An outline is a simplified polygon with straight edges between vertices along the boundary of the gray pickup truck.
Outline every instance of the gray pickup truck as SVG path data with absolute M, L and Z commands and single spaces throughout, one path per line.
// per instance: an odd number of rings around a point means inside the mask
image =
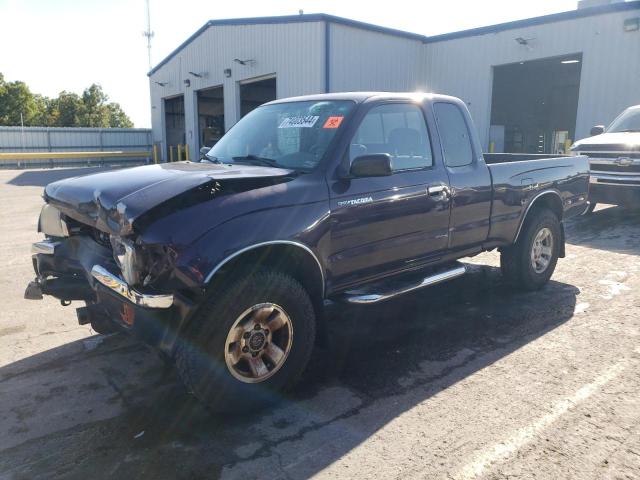
M 571 149 L 574 154 L 588 156 L 590 163 L 590 212 L 599 203 L 619 205 L 630 208 L 640 208 L 640 104 L 626 109 L 607 127 L 600 125 L 594 126 L 591 130 L 591 137 L 576 142 Z
M 178 162 L 102 173 L 55 182 L 46 187 L 39 228 L 46 238 L 33 245 L 35 278 L 24 295 L 33 300 L 49 294 L 66 304 L 74 299 L 87 303 L 77 310 L 80 323 L 89 323 L 99 332 L 123 330 L 151 344 L 176 363 L 181 379 L 198 398 L 217 410 L 251 408 L 280 397 L 280 391 L 292 385 L 305 368 L 317 335 L 325 330 L 324 301 L 373 304 L 464 275 L 465 267 L 456 260 L 499 248 L 502 270 L 510 286 L 530 291 L 546 285 L 564 251 L 563 220 L 586 209 L 589 169 L 587 157 L 495 154 L 483 154 L 469 112 L 461 100 L 443 95 L 388 93 L 347 93 L 317 95 L 280 100 L 258 107 L 237 123 L 199 162 Z

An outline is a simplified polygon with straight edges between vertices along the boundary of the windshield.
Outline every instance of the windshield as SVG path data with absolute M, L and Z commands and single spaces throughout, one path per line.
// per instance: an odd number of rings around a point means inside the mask
M 640 107 L 634 107 L 626 110 L 613 121 L 607 130 L 608 133 L 627 132 L 640 132 Z
M 244 163 L 280 167 L 303 171 L 310 171 L 318 164 L 338 131 L 342 127 L 344 117 L 350 112 L 354 105 L 353 101 L 304 101 L 267 105 L 257 108 L 238 122 L 207 154 L 208 160 L 226 163 Z

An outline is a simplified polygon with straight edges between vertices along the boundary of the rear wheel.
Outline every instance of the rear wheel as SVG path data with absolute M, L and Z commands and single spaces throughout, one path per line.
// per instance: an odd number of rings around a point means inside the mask
M 501 269 L 505 278 L 511 285 L 524 290 L 536 290 L 542 288 L 549 280 L 555 269 L 561 248 L 561 229 L 559 220 L 553 212 L 545 209 L 532 212 L 526 220 L 518 240 L 513 246 L 503 249 L 501 253 Z
M 186 386 L 202 401 L 215 411 L 238 411 L 265 406 L 282 398 L 283 392 L 292 387 L 306 367 L 313 348 L 315 335 L 315 317 L 311 299 L 300 283 L 288 275 L 273 271 L 262 271 L 231 281 L 222 292 L 217 291 L 201 307 L 185 337 L 181 339 L 176 355 L 176 363 L 179 374 Z

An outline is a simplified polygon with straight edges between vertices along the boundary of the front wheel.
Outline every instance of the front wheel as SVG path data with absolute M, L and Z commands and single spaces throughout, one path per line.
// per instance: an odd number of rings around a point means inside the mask
M 293 278 L 286 274 L 274 271 L 260 271 L 231 281 L 221 292 L 214 292 L 198 311 L 189 330 L 179 343 L 176 355 L 178 373 L 185 384 L 196 396 L 213 410 L 219 412 L 238 411 L 257 408 L 273 403 L 282 398 L 283 392 L 292 387 L 307 365 L 313 348 L 315 335 L 315 317 L 312 302 L 306 290 Z
M 534 212 L 526 220 L 518 240 L 513 246 L 503 249 L 501 253 L 501 270 L 508 283 L 523 290 L 537 290 L 541 288 L 548 282 L 554 271 L 558 260 L 561 246 L 561 228 L 559 220 L 555 214 L 547 209 Z

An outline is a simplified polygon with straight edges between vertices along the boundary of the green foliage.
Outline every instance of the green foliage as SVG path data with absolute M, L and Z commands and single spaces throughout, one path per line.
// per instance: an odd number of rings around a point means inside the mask
M 113 102 L 106 105 L 109 112 L 109 125 L 118 125 L 123 128 L 130 128 L 134 126 L 132 121 L 131 121 L 118 103 Z
M 93 84 L 80 95 L 71 92 L 63 91 L 55 98 L 50 98 L 32 93 L 24 82 L 17 81 L 11 82 L 6 82 L 2 73 L 0 73 L 0 125 L 7 126 L 21 126 L 21 115 L 25 126 L 80 127 L 117 127 L 126 128 L 133 127 L 133 123 L 122 109 L 118 103 L 108 102 L 108 97 L 103 91 L 99 84 Z

